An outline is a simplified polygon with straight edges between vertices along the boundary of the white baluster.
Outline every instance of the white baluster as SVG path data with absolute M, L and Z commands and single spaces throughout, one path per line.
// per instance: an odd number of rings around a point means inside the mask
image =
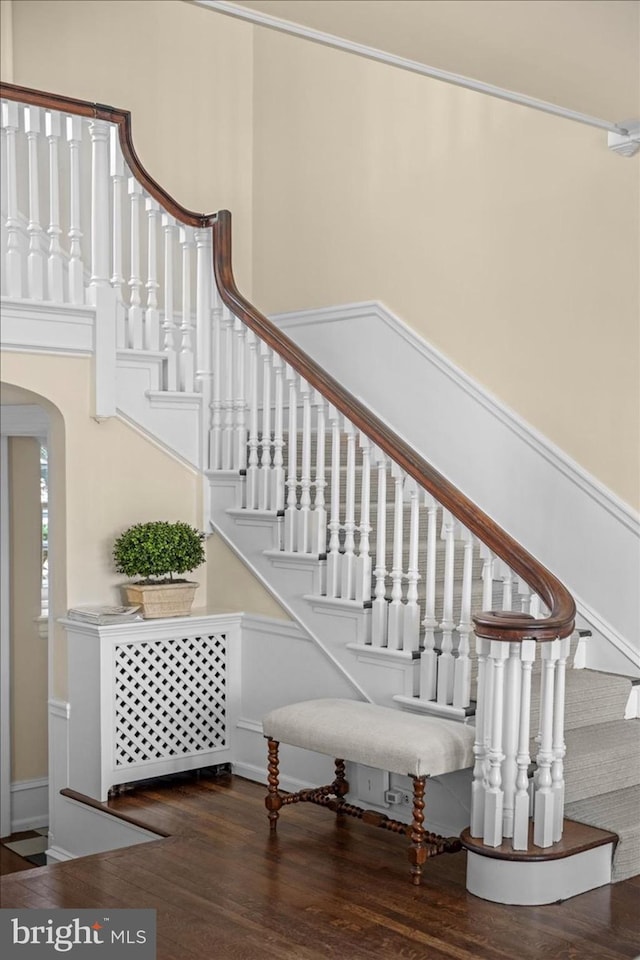
M 564 759 L 566 752 L 566 746 L 564 736 L 566 674 L 567 659 L 570 652 L 570 636 L 558 641 L 559 648 L 556 675 L 554 703 L 553 736 L 553 760 L 551 770 L 554 822 L 553 841 L 557 842 L 562 838 L 563 830 L 565 784 L 564 779 Z
M 536 846 L 545 847 L 552 845 L 555 825 L 554 806 L 555 795 L 552 790 L 552 782 L 551 767 L 554 760 L 553 741 L 555 668 L 560 650 L 558 640 L 543 643 L 541 655 L 542 664 L 540 718 L 540 742 L 537 758 L 537 777 L 535 787 L 534 818 L 534 834 L 533 841 Z
M 269 509 L 271 503 L 272 483 L 271 471 L 272 467 L 272 441 L 271 418 L 272 414 L 271 395 L 272 352 L 265 342 L 261 342 L 261 352 L 263 361 L 262 368 L 262 385 L 263 389 L 262 410 L 262 428 L 260 442 L 260 471 L 259 508 L 263 510 Z
M 6 290 L 9 298 L 22 298 L 22 278 L 23 268 L 20 254 L 17 179 L 16 136 L 19 127 L 19 117 L 18 104 L 12 101 L 3 101 L 2 106 L 2 125 L 6 135 L 7 216 Z
M 476 637 L 476 648 L 478 660 L 477 689 L 477 696 L 475 720 L 474 761 L 471 802 L 470 830 L 471 836 L 478 838 L 484 836 L 485 801 L 488 784 L 487 780 L 488 768 L 488 723 L 490 716 L 490 703 L 488 678 L 489 674 L 488 656 L 490 649 L 490 641 L 482 637 Z
M 300 383 L 300 393 L 302 401 L 302 430 L 301 447 L 300 502 L 297 517 L 297 551 L 305 553 L 310 552 L 311 536 L 311 421 L 311 404 L 310 399 L 311 389 L 307 381 L 301 378 Z
M 285 511 L 284 534 L 284 550 L 291 553 L 297 549 L 296 534 L 297 526 L 297 408 L 296 375 L 292 368 L 287 365 L 286 370 L 286 375 L 289 385 L 288 453 L 287 500 Z
M 391 600 L 388 613 L 388 629 L 387 644 L 390 649 L 402 649 L 403 601 L 402 579 L 403 575 L 403 474 L 401 470 L 396 464 L 392 464 L 391 473 L 394 480 L 394 509 L 393 550 L 391 576 Z
M 112 267 L 111 284 L 116 292 L 118 300 L 124 301 L 123 287 L 125 282 L 122 263 L 123 241 L 123 195 L 125 176 L 125 169 L 124 160 L 119 142 L 117 126 L 111 126 L 110 131 L 110 173 L 112 185 Z M 133 345 L 129 342 L 125 342 L 126 348 Z
M 283 374 L 283 362 L 277 355 L 273 354 L 273 366 L 275 378 L 274 397 L 274 443 L 273 464 L 271 472 L 272 480 L 271 503 L 274 510 L 280 513 L 284 508 L 285 477 L 283 452 L 284 446 L 284 397 Z
M 530 762 L 529 744 L 530 740 L 530 718 L 532 667 L 536 653 L 536 642 L 532 640 L 523 640 L 520 645 L 521 671 L 520 715 L 519 724 L 516 783 L 514 806 L 512 845 L 514 850 L 524 850 L 528 849 L 529 823 L 529 788 L 528 770 Z
M 221 325 L 223 344 L 223 398 L 222 402 L 223 414 L 222 437 L 222 467 L 226 470 L 232 469 L 233 461 L 233 374 L 234 370 L 233 359 L 233 319 L 228 309 L 223 305 L 221 320 Z
M 386 493 L 387 463 L 381 452 L 376 450 L 377 468 L 377 504 L 376 527 L 376 553 L 374 573 L 375 586 L 372 608 L 372 646 L 383 647 L 387 646 L 388 628 L 388 604 L 386 598 L 385 579 L 387 574 L 386 565 L 386 525 L 387 521 L 386 502 Z
M 419 579 L 418 558 L 419 528 L 419 509 L 418 488 L 416 482 L 408 477 L 406 482 L 410 500 L 410 531 L 409 554 L 407 572 L 407 584 L 406 603 L 404 609 L 403 628 L 403 649 L 414 651 L 419 650 L 420 634 L 420 611 L 418 603 L 418 583 Z
M 359 539 L 358 554 L 356 565 L 355 599 L 361 603 L 371 601 L 371 588 L 372 568 L 370 548 L 370 535 L 372 528 L 370 520 L 370 491 L 371 469 L 371 443 L 364 434 L 360 434 L 360 445 L 362 453 L 362 474 L 360 508 Z
M 195 390 L 202 394 L 202 463 L 211 468 L 211 457 L 213 422 L 212 379 L 212 344 L 211 340 L 213 283 L 211 245 L 211 231 L 207 229 L 194 230 L 194 237 L 196 245 L 196 347 L 194 384 Z M 232 452 L 229 446 L 229 459 Z
M 521 670 L 520 655 L 520 643 L 510 644 L 505 644 L 509 651 L 504 673 L 505 679 L 504 707 L 502 781 L 503 797 L 503 812 L 502 835 L 510 839 L 513 835 L 514 817 L 514 803 L 516 791 L 517 768 L 517 754 L 519 745 L 518 730 L 520 715 Z
M 460 708 L 466 708 L 470 705 L 471 663 L 469 658 L 470 642 L 470 636 L 472 629 L 471 612 L 473 561 L 473 539 L 468 530 L 463 529 L 464 551 L 461 611 L 460 620 L 456 628 L 458 635 L 458 655 L 454 667 L 454 680 L 453 705 Z
M 443 511 L 443 517 L 441 538 L 445 543 L 445 560 L 443 596 L 443 618 L 440 624 L 441 636 L 441 652 L 438 662 L 437 703 L 451 704 L 453 696 L 454 674 L 453 639 L 453 632 L 455 625 L 453 618 L 453 603 L 455 564 L 455 523 L 451 514 L 447 511 Z
M 235 438 L 233 464 L 235 470 L 245 470 L 247 461 L 247 441 L 246 414 L 247 402 L 245 393 L 246 353 L 246 326 L 236 317 L 234 327 L 236 348 L 235 353 L 236 362 L 235 371 L 235 397 L 234 401 L 235 425 Z
M 330 520 L 328 525 L 329 535 L 329 548 L 327 556 L 327 583 L 326 588 L 327 596 L 335 598 L 340 596 L 341 573 L 340 566 L 341 557 L 340 552 L 340 439 L 339 416 L 337 410 L 330 405 L 329 413 L 332 435 L 330 479 L 331 488 Z
M 158 273 L 157 254 L 157 222 L 160 215 L 159 203 L 151 197 L 146 197 L 145 206 L 147 217 L 147 280 L 145 286 L 147 294 L 144 321 L 144 328 L 145 348 L 150 351 L 158 351 L 160 347 L 160 328 L 157 293 L 159 286 L 157 278 Z
M 317 554 L 325 554 L 327 547 L 327 513 L 325 505 L 325 490 L 326 486 L 325 467 L 325 445 L 326 441 L 325 412 L 326 403 L 320 393 L 314 391 L 314 405 L 316 409 L 316 447 L 314 487 L 315 491 L 314 501 L 311 519 L 311 529 L 310 552 Z
M 424 634 L 424 648 L 421 655 L 420 676 L 420 698 L 427 700 L 435 700 L 436 696 L 437 672 L 437 654 L 435 650 L 435 631 L 438 625 L 435 615 L 436 573 L 437 506 L 436 502 L 431 495 L 425 493 L 425 504 L 427 508 L 427 540 L 425 582 L 425 616 L 423 620 Z
M 129 297 L 128 324 L 128 341 L 133 350 L 142 350 L 144 346 L 143 327 L 143 318 L 141 302 L 141 290 L 142 286 L 140 262 L 140 208 L 142 201 L 142 187 L 134 177 L 130 177 L 128 181 L 128 192 L 130 199 L 130 277 L 128 284 L 130 292 Z
M 503 595 L 502 600 L 502 611 L 511 611 L 513 606 L 513 573 L 504 562 L 501 561 L 500 564 Z
M 191 269 L 192 229 L 181 227 L 179 231 L 179 240 L 182 250 L 182 316 L 179 334 L 179 350 L 178 365 L 179 387 L 182 392 L 193 392 L 195 388 L 195 367 L 194 328 L 192 320 Z M 210 469 L 217 469 L 218 463 L 214 460 Z M 215 431 L 212 426 L 212 446 L 214 442 Z M 214 336 L 215 334 L 215 315 L 214 317 Z
M 537 619 L 540 618 L 540 597 L 536 594 L 532 594 L 531 598 L 530 607 L 529 611 L 530 615 Z
M 485 545 L 480 542 L 480 556 L 483 562 L 482 571 L 483 592 L 482 603 L 482 607 L 483 611 L 488 611 L 493 609 L 493 583 L 495 559 L 493 555 Z
M 175 219 L 164 212 L 161 218 L 161 222 L 164 240 L 164 315 L 162 323 L 162 350 L 166 357 L 166 387 L 168 391 L 178 391 L 178 376 L 177 331 L 174 316 L 174 277 L 173 244 L 175 224 Z
M 80 305 L 84 303 L 84 266 L 82 258 L 81 241 L 83 234 L 81 228 L 81 218 L 80 193 L 81 187 L 80 148 L 82 140 L 83 122 L 80 116 L 67 116 L 66 121 L 66 136 L 69 147 L 69 200 L 70 206 L 69 229 L 68 233 L 70 258 L 68 268 L 69 301 L 73 304 Z
M 206 394 L 211 375 L 210 363 L 211 357 L 211 301 L 212 285 L 211 234 L 208 229 L 195 229 L 194 234 L 196 249 L 196 355 L 195 386 L 197 391 Z M 231 320 L 227 317 L 227 329 L 230 345 L 227 355 L 229 365 L 227 369 L 231 376 L 232 366 L 232 339 Z M 230 464 L 230 451 L 227 460 Z
M 258 505 L 258 498 L 259 460 L 258 453 L 259 445 L 258 422 L 259 418 L 258 395 L 258 360 L 257 356 L 258 342 L 253 331 L 248 331 L 249 363 L 249 428 L 248 445 L 249 449 L 246 478 L 246 497 L 245 504 L 247 509 L 256 509 Z
M 27 226 L 27 231 L 29 239 L 29 249 L 27 263 L 28 290 L 30 299 L 35 300 L 44 300 L 44 267 L 41 243 L 42 228 L 40 221 L 38 143 L 41 130 L 41 113 L 39 107 L 27 106 L 24 111 L 24 123 L 28 146 L 29 206 L 29 218 Z
M 45 118 L 45 128 L 49 146 L 49 202 L 50 208 L 48 234 L 49 240 L 48 271 L 48 299 L 60 304 L 64 301 L 62 252 L 59 239 L 62 232 L 60 224 L 60 208 L 59 191 L 60 187 L 59 168 L 59 140 L 61 133 L 61 113 L 46 111 Z M 97 155 L 97 168 L 103 174 L 102 159 L 103 148 L 106 144 L 105 138 L 107 135 L 106 124 L 94 121 L 91 125 L 94 151 Z M 93 210 L 94 219 L 97 211 Z M 102 280 L 102 276 L 96 280 Z
M 487 788 L 485 792 L 484 843 L 489 846 L 498 846 L 502 843 L 503 807 L 503 797 L 501 768 L 504 757 L 502 750 L 502 743 L 504 704 L 504 667 L 509 651 L 509 644 L 491 640 L 489 653 L 492 665 L 492 680 L 491 699 L 487 704 L 490 738 L 487 754 L 488 769 Z
M 355 599 L 355 463 L 356 441 L 355 429 L 349 421 L 345 420 L 344 427 L 347 443 L 346 470 L 346 485 L 344 535 L 341 576 L 340 596 L 344 599 Z

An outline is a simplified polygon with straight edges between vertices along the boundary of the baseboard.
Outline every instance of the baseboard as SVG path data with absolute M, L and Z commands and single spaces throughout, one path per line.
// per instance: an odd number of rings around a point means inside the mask
M 49 783 L 47 777 L 28 780 L 11 783 L 11 833 L 24 831 L 40 829 L 49 825 L 49 812 L 48 793 Z
M 632 665 L 640 661 L 640 625 L 634 587 L 640 580 L 640 515 L 539 431 L 464 372 L 379 302 L 364 302 L 276 315 L 271 319 L 319 364 L 327 368 L 348 390 L 360 398 L 407 441 L 557 575 L 584 601 L 583 616 L 593 624 L 596 617 L 602 637 Z M 512 463 L 519 464 L 517 484 L 505 485 L 505 477 L 513 474 Z M 370 369 L 384 369 L 385 377 L 370 377 Z M 408 379 L 413 384 L 409 403 L 404 386 Z M 623 579 L 630 585 L 625 591 L 621 586 Z
M 76 856 L 59 847 L 53 846 L 48 848 L 45 852 L 47 859 L 47 865 L 54 863 L 59 863 L 68 861 L 76 858 Z
M 233 762 L 232 767 L 234 775 L 240 776 L 257 783 L 267 784 L 268 778 L 266 766 L 262 767 L 253 764 L 241 762 Z M 279 781 L 279 785 L 282 790 L 286 792 L 293 792 L 318 786 L 318 784 L 305 781 L 283 775 Z

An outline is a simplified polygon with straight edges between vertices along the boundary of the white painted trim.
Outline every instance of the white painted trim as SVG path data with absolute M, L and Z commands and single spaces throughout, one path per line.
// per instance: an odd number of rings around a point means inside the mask
M 492 902 L 527 906 L 555 903 L 607 884 L 611 881 L 612 844 L 606 844 L 565 858 L 536 862 L 510 861 L 483 856 L 471 851 L 467 853 L 467 890 L 474 895 Z
M 48 778 L 37 778 L 12 783 L 10 788 L 11 794 L 11 833 L 42 828 L 48 825 L 49 820 L 48 809 Z
M 51 302 L 36 303 L 25 300 L 16 300 L 2 297 L 2 331 L 1 342 L 2 350 L 10 352 L 40 353 L 70 356 L 91 356 L 94 351 L 96 332 L 96 311 L 89 307 L 58 304 Z
M 249 731 L 263 736 L 263 727 L 262 722 L 241 717 L 236 722 L 236 728 Z
M 451 361 L 433 345 L 429 344 L 404 321 L 378 301 L 365 301 L 357 303 L 277 314 L 269 317 L 283 331 L 302 326 L 340 322 L 374 315 L 399 335 L 413 348 L 485 409 L 560 471 L 635 534 L 640 537 L 640 514 L 534 427 Z
M 10 787 L 11 765 L 11 706 L 10 701 L 11 679 L 10 630 L 10 515 L 8 469 L 8 437 L 3 434 L 0 438 L 0 835 L 7 836 L 11 833 L 11 800 Z
M 60 847 L 52 846 L 53 847 L 48 847 L 46 851 L 47 865 L 65 862 L 74 859 L 74 856 Z
M 144 428 L 131 418 L 118 406 L 116 409 L 116 416 L 141 437 L 161 451 L 183 467 L 190 471 L 193 476 L 200 476 L 202 472 L 195 464 L 183 457 L 149 430 Z
M 640 684 L 637 683 L 632 686 L 625 709 L 624 718 L 625 720 L 636 719 L 640 719 Z
M 609 623 L 603 618 L 568 585 L 568 589 L 572 594 L 576 603 L 576 607 L 578 612 L 593 630 L 605 637 L 629 662 L 635 669 L 640 670 L 640 650 L 633 648 L 629 642 Z M 589 667 L 589 644 L 588 639 L 585 646 L 585 655 L 584 666 Z
M 598 648 L 597 667 L 623 672 L 640 669 L 640 650 L 637 646 L 640 624 L 632 596 L 640 552 L 640 515 L 547 438 L 459 368 L 377 300 L 356 303 L 275 315 L 271 319 L 322 366 L 335 363 L 334 373 L 352 393 L 362 398 L 376 413 L 555 572 L 575 595 L 580 615 L 600 638 L 586 647 L 586 666 L 591 666 L 590 653 Z M 421 371 L 423 383 L 416 383 L 411 404 L 402 404 L 402 381 L 392 370 L 371 384 L 365 372 L 391 350 L 397 351 L 397 370 Z M 502 467 L 515 459 L 525 465 L 519 494 L 512 498 L 505 496 Z M 478 437 L 486 434 L 493 455 L 480 470 L 468 450 L 478 451 Z M 543 500 L 531 500 L 541 488 L 554 506 L 552 537 L 542 537 L 546 514 Z M 585 562 L 584 544 L 575 535 L 576 528 L 593 531 L 589 562 Z M 365 352 L 356 368 L 348 366 L 346 357 L 355 345 Z M 607 667 L 601 653 L 609 646 L 615 666 Z M 338 338 L 346 346 L 339 358 L 335 346 Z M 529 498 L 533 508 L 524 511 L 520 504 Z M 629 589 L 621 588 L 621 576 L 629 580 Z M 335 324 L 335 334 L 325 326 Z M 363 331 L 368 332 L 363 349 Z M 446 439 L 455 435 L 455 445 Z
M 297 622 L 289 620 L 248 613 L 242 613 L 242 630 L 254 630 L 264 635 L 275 635 L 281 637 L 287 637 L 302 642 L 311 642 L 311 638 L 300 626 Z
M 268 780 L 267 768 L 244 762 L 234 762 L 232 765 L 234 775 L 240 776 L 252 781 L 266 785 Z M 304 789 L 315 788 L 318 784 L 300 780 L 281 774 L 279 781 L 279 786 L 282 791 L 294 793 Z
M 45 441 L 48 431 L 49 419 L 42 407 L 36 404 L 3 404 L 0 431 L 3 436 L 33 436 Z
M 340 50 L 418 74 L 557 116 L 612 132 L 619 135 L 627 135 L 629 131 L 619 124 L 579 112 L 490 84 L 437 68 L 325 32 L 255 10 L 224 0 L 195 0 L 199 5 L 207 7 L 217 12 Z
M 211 520 L 210 525 L 235 555 L 237 555 L 258 581 L 263 584 L 268 591 L 291 618 L 295 622 L 306 632 L 312 640 L 363 700 L 370 702 L 371 698 L 363 689 L 355 678 L 351 676 L 323 642 L 314 634 L 305 628 L 285 598 L 275 592 L 269 582 L 246 556 L 240 553 L 233 542 L 215 521 Z

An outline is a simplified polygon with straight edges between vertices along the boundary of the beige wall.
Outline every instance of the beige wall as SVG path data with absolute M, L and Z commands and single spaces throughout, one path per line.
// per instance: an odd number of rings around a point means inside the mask
M 404 58 L 475 79 L 613 121 L 636 116 L 640 68 L 639 45 L 640 5 L 637 0 L 238 0 L 242 6 L 376 48 Z
M 138 155 L 150 174 L 183 205 L 198 212 L 212 212 L 224 207 L 233 210 L 236 223 L 236 272 L 245 289 L 251 289 L 252 27 L 225 17 L 214 17 L 204 9 L 175 0 L 114 2 L 105 0 L 13 0 L 13 81 L 19 84 L 128 109 L 132 114 L 133 134 Z
M 609 152 L 604 133 L 267 30 L 256 29 L 254 77 L 254 301 L 268 312 L 378 299 L 631 505 L 640 505 L 638 440 L 640 435 L 638 157 L 627 161 Z M 611 71 L 615 70 L 616 49 L 609 51 Z
M 9 494 L 11 506 L 10 539 L 10 572 L 11 735 L 12 782 L 47 777 L 47 641 L 39 636 L 37 621 L 41 614 L 41 517 L 40 494 L 40 444 L 35 438 L 15 437 L 9 439 Z
M 88 414 L 91 369 L 89 359 L 16 354 L 10 353 L 3 356 L 3 376 L 5 380 L 44 398 L 57 408 L 64 423 L 64 430 L 59 422 L 53 432 L 50 455 L 51 486 L 57 498 L 51 506 L 52 552 L 50 560 L 51 575 L 59 586 L 52 600 L 54 617 L 64 615 L 68 606 L 119 601 L 118 585 L 124 578 L 113 569 L 111 554 L 113 539 L 129 524 L 157 519 L 182 520 L 200 527 L 202 514 L 201 482 L 196 472 L 185 467 L 118 419 L 96 423 Z M 64 696 L 66 689 L 64 637 L 57 633 L 54 657 L 53 696 Z M 201 583 L 195 605 L 205 607 L 207 603 L 207 578 L 204 570 L 198 570 L 192 576 Z M 66 515 L 62 536 L 59 528 L 60 498 Z

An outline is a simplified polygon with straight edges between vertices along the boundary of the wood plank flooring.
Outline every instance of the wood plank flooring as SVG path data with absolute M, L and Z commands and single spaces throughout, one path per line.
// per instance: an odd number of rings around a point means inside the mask
M 422 888 L 410 885 L 404 839 L 346 818 L 340 823 L 331 812 L 308 805 L 283 809 L 275 839 L 269 836 L 261 786 L 230 775 L 221 778 L 150 785 L 109 801 L 108 807 L 171 835 L 166 839 L 7 876 L 1 880 L 2 907 L 156 907 L 158 920 L 158 960 L 419 960 L 635 960 L 640 954 L 640 878 L 601 888 L 560 904 L 541 907 L 506 907 L 479 900 L 465 891 L 465 852 L 442 856 L 426 864 Z

